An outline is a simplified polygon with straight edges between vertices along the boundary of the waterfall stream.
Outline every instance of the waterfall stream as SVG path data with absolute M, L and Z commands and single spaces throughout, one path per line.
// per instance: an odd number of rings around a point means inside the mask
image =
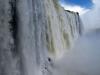
M 0 75 L 54 75 L 55 72 L 57 68 L 55 61 L 61 59 L 64 54 L 65 53 L 66 53 L 73 47 L 75 40 L 79 37 L 82 32 L 82 24 L 78 13 L 66 10 L 66 11 L 60 6 L 56 0 L 12 0 L 0 0 Z

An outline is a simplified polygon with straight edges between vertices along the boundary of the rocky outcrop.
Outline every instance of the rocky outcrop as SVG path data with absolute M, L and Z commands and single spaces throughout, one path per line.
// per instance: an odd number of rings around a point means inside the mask
M 54 61 L 61 58 L 65 52 L 66 52 L 71 49 L 74 43 L 74 42 L 79 36 L 82 32 L 82 28 L 80 19 L 78 13 L 73 12 L 69 11 L 65 11 L 62 7 L 59 6 L 58 1 L 54 0 L 0 0 L 0 75 L 53 75 L 53 73 L 55 68 Z

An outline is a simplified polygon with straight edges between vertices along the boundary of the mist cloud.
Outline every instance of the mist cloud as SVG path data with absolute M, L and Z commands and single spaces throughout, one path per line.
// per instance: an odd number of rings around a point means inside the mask
M 80 15 L 82 15 L 89 11 L 90 10 L 77 5 L 72 6 L 67 4 L 61 3 L 61 4 L 64 8 L 66 10 L 74 11 L 75 12 L 79 12 Z
M 85 14 L 81 15 L 82 21 L 83 21 L 85 30 L 88 31 L 92 29 L 100 28 L 100 0 L 93 0 L 94 5 L 92 9 L 91 9 L 87 12 Z

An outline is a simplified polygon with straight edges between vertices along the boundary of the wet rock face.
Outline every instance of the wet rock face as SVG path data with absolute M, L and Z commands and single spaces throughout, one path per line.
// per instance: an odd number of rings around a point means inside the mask
M 0 0 L 0 75 L 53 75 L 53 73 L 55 70 L 56 69 L 55 66 L 56 63 L 54 63 L 55 60 L 61 58 L 63 54 L 64 53 L 69 50 L 73 45 L 74 42 L 78 37 L 81 33 L 82 29 L 81 24 L 81 22 L 77 13 L 66 11 L 61 7 L 59 5 L 57 1 L 55 0 L 42 0 L 44 1 L 38 0 Z

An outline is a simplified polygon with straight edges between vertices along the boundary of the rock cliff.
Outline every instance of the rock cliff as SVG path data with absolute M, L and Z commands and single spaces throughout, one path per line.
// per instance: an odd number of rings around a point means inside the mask
M 63 55 L 65 53 L 72 48 L 73 45 L 75 40 L 81 35 L 82 31 L 82 27 L 80 19 L 78 13 L 66 10 L 66 11 L 59 5 L 57 0 L 0 0 L 0 75 L 53 75 L 53 73 L 55 69 L 55 64 L 57 64 L 53 62 L 61 58 Z

